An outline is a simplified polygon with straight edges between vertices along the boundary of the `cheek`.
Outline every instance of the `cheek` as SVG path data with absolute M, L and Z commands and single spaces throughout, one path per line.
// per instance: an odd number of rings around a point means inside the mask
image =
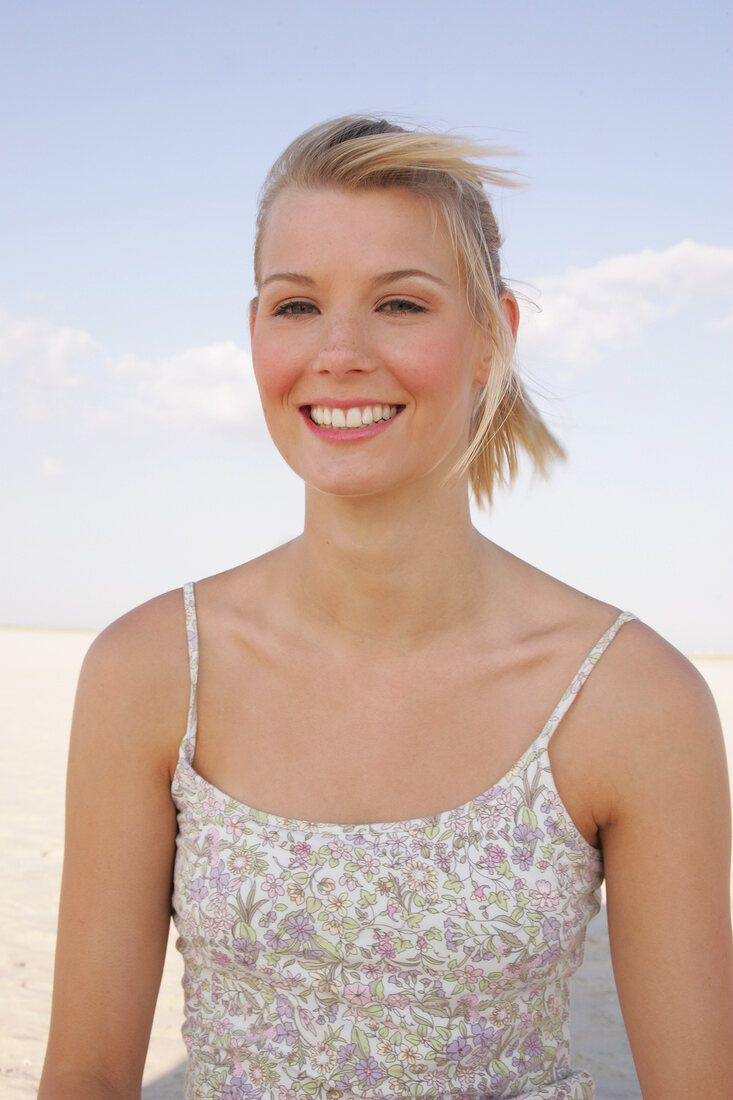
M 281 401 L 291 388 L 297 373 L 296 365 L 291 351 L 289 356 L 287 347 L 280 347 L 270 341 L 266 343 L 255 338 L 252 343 L 252 358 L 255 377 L 262 401 L 271 404 Z
M 410 357 L 410 373 L 417 391 L 426 396 L 438 398 L 447 406 L 457 405 L 462 408 L 472 402 L 474 389 L 471 368 L 473 348 L 465 342 L 451 337 L 434 334 L 415 350 L 416 354 Z

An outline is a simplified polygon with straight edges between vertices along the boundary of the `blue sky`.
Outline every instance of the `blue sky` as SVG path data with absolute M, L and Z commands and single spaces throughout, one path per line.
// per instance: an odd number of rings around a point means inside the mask
M 733 88 L 733 16 L 723 3 L 475 3 L 282 3 L 7 1 L 0 10 L 0 104 L 3 151 L 0 196 L 0 438 L 4 510 L 0 623 L 96 627 L 159 591 L 233 564 L 297 533 L 302 512 L 300 487 L 266 440 L 251 379 L 246 306 L 252 293 L 251 242 L 257 192 L 270 162 L 291 138 L 316 121 L 354 111 L 384 112 L 516 147 L 527 187 L 495 198 L 505 237 L 505 272 L 543 311 L 523 308 L 519 358 L 542 392 L 543 410 L 568 447 L 569 460 L 548 485 L 521 484 L 476 522 L 490 537 L 578 587 L 635 611 L 687 652 L 733 652 L 733 596 L 730 583 L 733 374 L 733 157 L 729 117 Z

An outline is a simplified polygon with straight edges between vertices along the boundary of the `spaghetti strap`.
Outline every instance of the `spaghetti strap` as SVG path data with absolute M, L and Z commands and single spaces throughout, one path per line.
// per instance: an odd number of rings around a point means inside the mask
M 601 657 L 613 640 L 621 627 L 627 622 L 637 618 L 632 612 L 622 612 L 593 647 L 583 662 L 569 686 L 561 698 L 542 732 L 540 740 L 547 745 L 562 719 L 576 698 L 584 684 Z
M 190 689 L 188 715 L 186 732 L 181 744 L 180 753 L 191 765 L 193 760 L 196 742 L 197 720 L 197 702 L 196 695 L 199 657 L 198 652 L 198 635 L 194 587 L 194 582 L 187 582 L 183 588 L 183 594 L 185 611 L 190 681 Z

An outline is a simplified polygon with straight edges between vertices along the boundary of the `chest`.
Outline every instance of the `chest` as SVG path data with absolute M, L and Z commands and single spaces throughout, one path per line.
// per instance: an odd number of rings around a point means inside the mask
M 391 821 L 422 817 L 465 803 L 503 777 L 543 728 L 569 678 L 559 660 L 533 649 L 492 655 L 458 647 L 429 652 L 352 654 L 289 645 L 284 660 L 276 647 L 262 646 L 236 654 L 214 650 L 208 664 L 202 661 L 199 689 L 199 720 L 195 764 L 202 776 L 248 805 L 289 817 L 330 822 Z

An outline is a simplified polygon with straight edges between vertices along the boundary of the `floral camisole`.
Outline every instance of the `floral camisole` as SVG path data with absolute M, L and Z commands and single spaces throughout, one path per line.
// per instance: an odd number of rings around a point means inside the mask
M 171 789 L 179 817 L 172 906 L 185 966 L 185 1041 L 189 1056 L 185 1089 L 186 1100 L 338 1100 L 500 1100 L 592 1100 L 592 1078 L 569 1064 L 569 979 L 582 961 L 586 925 L 600 908 L 601 856 L 576 829 L 555 787 L 548 754 L 549 740 L 602 654 L 630 614 L 624 612 L 595 645 L 535 741 L 500 781 L 466 804 L 426 818 L 370 824 L 330 824 L 280 817 L 251 808 L 208 783 L 194 769 L 198 648 L 193 584 L 184 588 L 191 676 L 188 724 Z

